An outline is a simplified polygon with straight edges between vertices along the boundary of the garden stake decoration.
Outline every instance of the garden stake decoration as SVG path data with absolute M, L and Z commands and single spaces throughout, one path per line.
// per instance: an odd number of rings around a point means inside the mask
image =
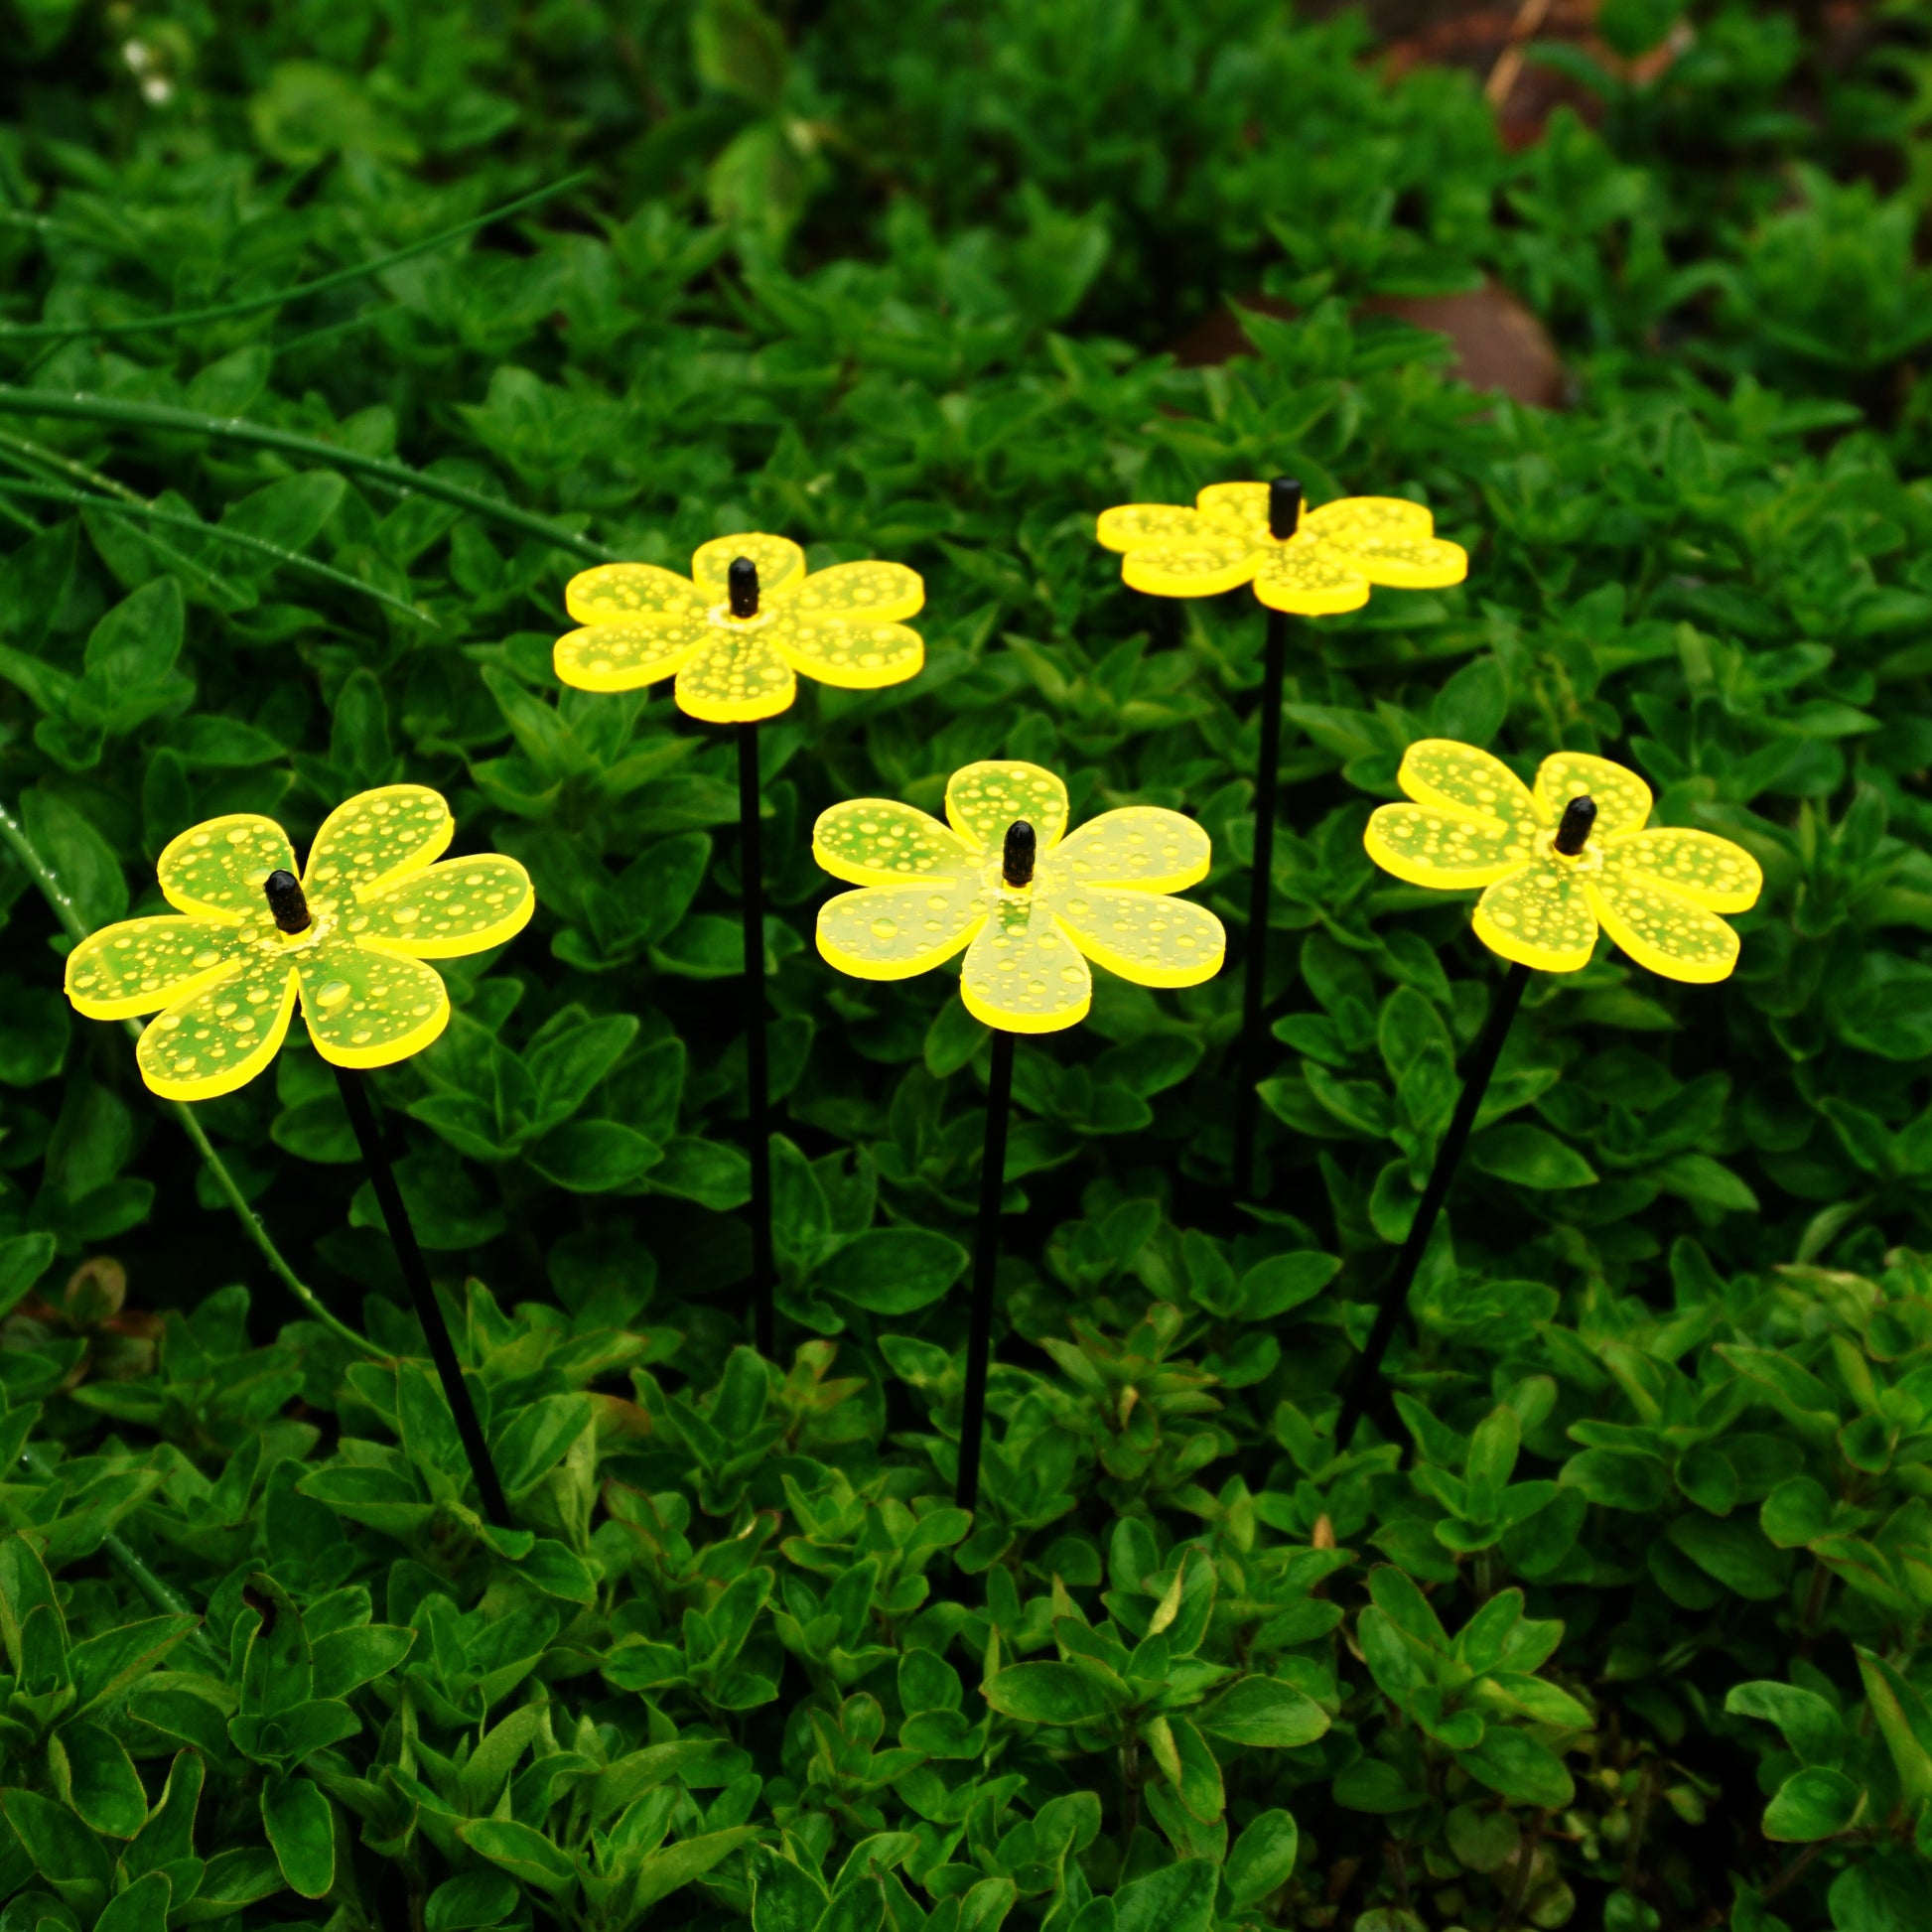
M 1255 782 L 1255 826 L 1234 1126 L 1233 1183 L 1238 1198 L 1253 1186 L 1259 1083 L 1262 1077 L 1269 908 L 1285 672 L 1287 616 L 1314 617 L 1347 613 L 1367 604 L 1372 586 L 1421 589 L 1449 587 L 1465 578 L 1468 558 L 1462 548 L 1434 536 L 1431 512 L 1403 498 L 1345 497 L 1305 513 L 1301 483 L 1280 478 L 1273 482 L 1212 484 L 1198 492 L 1195 507 L 1136 503 L 1107 509 L 1098 519 L 1098 542 L 1123 554 L 1123 579 L 1129 587 L 1165 598 L 1206 597 L 1250 584 L 1268 613 L 1259 718 L 1260 744 Z
M 1746 850 L 1715 834 L 1689 828 L 1646 827 L 1653 795 L 1637 773 L 1586 753 L 1557 753 L 1542 760 L 1533 791 L 1491 754 L 1450 740 L 1424 740 L 1407 749 L 1397 779 L 1412 803 L 1381 805 L 1371 816 L 1363 842 L 1380 867 L 1414 886 L 1450 891 L 1483 888 L 1472 918 L 1476 938 L 1511 965 L 1469 1059 L 1464 1083 L 1344 1400 L 1333 1441 L 1345 1450 L 1375 1389 L 1379 1369 L 1532 971 L 1574 973 L 1588 964 L 1600 928 L 1638 964 L 1670 980 L 1709 985 L 1728 977 L 1739 953 L 1738 935 L 1716 914 L 1744 912 L 1756 902 L 1762 884 L 1761 868 Z
M 923 641 L 901 621 L 923 606 L 923 580 L 908 568 L 890 562 L 853 562 L 808 574 L 800 546 L 780 536 L 749 534 L 710 541 L 694 554 L 690 579 L 649 564 L 612 563 L 581 573 L 566 586 L 566 607 L 582 627 L 556 642 L 553 667 L 563 684 L 592 692 L 627 692 L 674 675 L 675 703 L 688 717 L 738 727 L 749 1153 L 752 1186 L 754 1339 L 759 1352 L 770 1358 L 775 1346 L 758 724 L 791 707 L 799 674 L 836 687 L 872 690 L 905 681 L 923 665 Z
M 839 971 L 869 980 L 898 980 L 924 973 L 964 950 L 960 983 L 966 1010 L 993 1033 L 956 1490 L 960 1507 L 976 1509 L 1015 1035 L 1062 1031 L 1084 1019 L 1091 1004 L 1090 960 L 1142 986 L 1179 988 L 1207 981 L 1222 964 L 1226 934 L 1213 913 L 1169 895 L 1200 881 L 1210 868 L 1210 841 L 1198 823 L 1164 807 L 1132 806 L 1110 810 L 1067 836 L 1068 796 L 1059 777 L 1032 763 L 987 760 L 955 771 L 946 789 L 947 825 L 896 800 L 862 799 L 836 805 L 814 827 L 813 855 L 824 871 L 861 889 L 836 896 L 820 907 L 816 933 L 820 953 Z
M 239 813 L 203 822 L 172 840 L 157 867 L 161 893 L 180 914 L 140 917 L 101 928 L 75 946 L 66 962 L 67 997 L 84 1017 L 111 1021 L 157 1013 L 138 1040 L 137 1063 L 146 1085 L 165 1098 L 198 1102 L 233 1092 L 269 1067 L 284 1040 L 299 997 L 312 1044 L 336 1070 L 342 1095 L 479 1488 L 492 1523 L 509 1527 L 507 1504 L 370 1106 L 362 1070 L 393 1064 L 429 1046 L 449 1024 L 450 1004 L 443 980 L 426 960 L 473 954 L 505 943 L 528 922 L 536 905 L 529 877 L 517 862 L 494 854 L 437 862 L 455 833 L 446 799 L 430 788 L 404 784 L 362 792 L 332 811 L 316 835 L 301 878 L 285 831 L 268 817 Z

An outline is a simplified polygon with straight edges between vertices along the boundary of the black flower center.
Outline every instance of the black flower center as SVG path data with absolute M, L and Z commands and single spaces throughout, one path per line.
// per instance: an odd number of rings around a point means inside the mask
M 1036 852 L 1036 838 L 1035 830 L 1029 821 L 1019 820 L 1011 824 L 1006 834 L 1003 853 L 1003 877 L 1008 886 L 1018 888 L 1030 885 L 1034 877 Z
M 291 872 L 278 869 L 268 875 L 263 888 L 270 911 L 278 928 L 286 934 L 295 935 L 307 931 L 314 922 L 301 884 Z
M 733 560 L 728 569 L 728 592 L 731 615 L 736 619 L 744 620 L 756 617 L 759 608 L 760 590 L 758 570 L 754 559 L 742 556 Z
M 1571 799 L 1566 806 L 1553 843 L 1557 852 L 1567 857 L 1575 857 L 1581 854 L 1588 837 L 1597 813 L 1595 801 L 1587 795 L 1580 795 Z

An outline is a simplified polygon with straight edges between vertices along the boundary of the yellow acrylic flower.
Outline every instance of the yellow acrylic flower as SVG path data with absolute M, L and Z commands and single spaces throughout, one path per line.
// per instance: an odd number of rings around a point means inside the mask
M 1715 914 L 1746 911 L 1757 899 L 1763 879 L 1756 861 L 1738 845 L 1706 831 L 1667 827 L 1645 829 L 1653 796 L 1641 777 L 1612 761 L 1579 753 L 1557 753 L 1543 760 L 1532 792 L 1494 756 L 1446 739 L 1424 740 L 1407 749 L 1397 779 L 1414 803 L 1382 805 L 1370 817 L 1364 844 L 1374 862 L 1410 884 L 1446 890 L 1485 888 L 1474 914 L 1474 931 L 1486 946 L 1506 959 L 1548 972 L 1575 972 L 1589 962 L 1599 925 L 1633 960 L 1666 978 L 1695 983 L 1721 982 L 1732 972 L 1740 946 L 1735 932 Z
M 455 823 L 445 798 L 424 786 L 399 784 L 362 792 L 332 811 L 316 835 L 300 882 L 289 838 L 273 820 L 252 814 L 225 815 L 195 826 L 169 843 L 157 863 L 161 891 L 182 915 L 146 916 L 106 927 L 76 945 L 67 961 L 66 989 L 72 1006 L 85 1017 L 109 1021 L 160 1012 L 138 1041 L 137 1060 L 146 1084 L 164 1097 L 192 1101 L 217 1097 L 241 1086 L 269 1065 L 285 1037 L 298 996 L 314 1047 L 336 1066 L 366 1068 L 391 1064 L 427 1047 L 446 1027 L 451 1009 L 441 976 L 423 961 L 477 953 L 508 940 L 528 922 L 536 905 L 529 877 L 516 861 L 493 854 L 433 864 L 452 842 Z
M 817 917 L 817 942 L 822 955 L 842 972 L 872 980 L 897 980 L 926 972 L 965 948 L 961 985 L 966 1009 L 989 1028 L 1040 1035 L 1072 1027 L 1086 1015 L 1092 998 L 1089 959 L 1145 987 L 1185 987 L 1207 980 L 1221 965 L 1226 939 L 1220 921 L 1201 907 L 1167 895 L 1198 882 L 1209 869 L 1209 837 L 1195 821 L 1164 808 L 1134 805 L 1106 812 L 1067 837 L 1068 798 L 1060 778 L 1031 763 L 987 760 L 955 771 L 945 793 L 949 826 L 896 801 L 869 799 L 844 802 L 821 814 L 813 831 L 813 856 L 824 870 L 861 888 L 828 900 Z
M 690 580 L 653 565 L 624 563 L 600 566 L 575 576 L 566 588 L 566 607 L 583 627 L 560 638 L 554 650 L 555 674 L 568 686 L 600 692 L 630 691 L 675 674 L 675 703 L 688 715 L 714 723 L 754 722 L 777 715 L 793 704 L 797 673 L 840 688 L 873 689 L 913 677 L 923 663 L 922 639 L 902 622 L 924 603 L 922 579 L 903 565 L 875 561 L 842 564 L 807 575 L 802 549 L 783 537 L 751 534 L 715 539 L 695 552 Z
M 1293 615 L 1317 616 L 1349 612 L 1367 604 L 1371 586 L 1420 589 L 1452 586 L 1466 577 L 1467 555 L 1459 546 L 1434 536 L 1431 512 L 1403 498 L 1345 497 L 1304 513 L 1297 484 L 1238 483 L 1209 485 L 1198 493 L 1195 508 L 1135 503 L 1108 509 L 1098 518 L 1098 541 L 1124 554 L 1123 579 L 1131 587 L 1154 595 L 1182 598 L 1211 596 L 1250 582 L 1263 605 Z M 1277 524 L 1291 531 L 1283 538 L 1272 533 Z

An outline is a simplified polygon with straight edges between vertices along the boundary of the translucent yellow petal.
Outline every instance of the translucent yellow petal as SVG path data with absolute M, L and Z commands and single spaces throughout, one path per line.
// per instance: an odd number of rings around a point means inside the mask
M 757 566 L 761 597 L 770 594 L 805 572 L 804 553 L 796 543 L 784 538 L 759 532 L 714 539 L 701 547 L 693 557 L 692 576 L 708 607 L 714 607 L 727 596 L 729 567 L 738 557 L 747 557 Z
M 1397 537 L 1372 538 L 1327 544 L 1373 585 L 1394 588 L 1421 589 L 1443 588 L 1463 582 L 1467 574 L 1467 554 L 1459 546 L 1434 537 Z
M 1628 877 L 1692 900 L 1714 912 L 1741 912 L 1753 906 L 1762 889 L 1762 872 L 1754 858 L 1742 847 L 1712 833 L 1689 828 L 1661 827 L 1617 837 L 1605 844 L 1603 890 L 1610 891 Z
M 1085 1016 L 1091 1003 L 1091 974 L 1078 948 L 1039 898 L 1029 893 L 1004 891 L 993 894 L 987 916 L 967 950 L 961 973 L 961 995 L 970 1014 L 987 1026 L 1018 1034 L 1042 1034 L 1071 1028 Z
M 1256 597 L 1267 607 L 1300 616 L 1333 615 L 1357 609 L 1369 602 L 1370 583 L 1351 563 L 1347 554 L 1327 545 L 1300 537 L 1288 543 L 1269 543 L 1261 555 L 1254 582 Z
M 1590 795 L 1597 808 L 1590 837 L 1600 842 L 1618 833 L 1636 831 L 1644 826 L 1652 805 L 1652 793 L 1639 775 L 1609 760 L 1586 754 L 1561 752 L 1546 758 L 1538 769 L 1535 792 L 1539 814 L 1545 824 L 1557 825 L 1569 801 L 1581 795 Z
M 603 622 L 565 634 L 554 646 L 553 664 L 558 680 L 575 688 L 599 692 L 621 692 L 637 689 L 675 673 L 696 654 L 716 628 L 703 617 L 661 621 L 630 620 Z
M 1380 867 L 1408 883 L 1437 890 L 1460 890 L 1488 886 L 1526 865 L 1533 855 L 1535 839 L 1548 840 L 1540 828 L 1511 828 L 1498 819 L 1476 817 L 1414 804 L 1388 804 L 1375 809 L 1364 834 L 1365 850 Z
M 1552 855 L 1489 887 L 1477 904 L 1472 928 L 1480 941 L 1504 958 L 1552 973 L 1578 971 L 1588 963 L 1596 939 L 1597 921 L 1588 894 L 1578 875 Z
M 441 794 L 423 785 L 401 784 L 375 788 L 353 796 L 332 812 L 316 835 L 302 879 L 311 900 L 345 900 L 349 894 L 364 899 L 393 882 L 427 868 L 446 850 L 456 830 L 449 806 Z
M 446 1028 L 451 1011 L 444 983 L 435 969 L 415 959 L 366 948 L 345 939 L 328 939 L 295 955 L 305 1023 L 317 1051 L 334 1065 L 374 1068 L 399 1061 L 429 1046 Z
M 1663 977 L 1689 983 L 1715 983 L 1727 977 L 1735 966 L 1740 944 L 1736 933 L 1713 912 L 1674 892 L 1667 892 L 1632 874 L 1603 874 L 1590 881 L 1589 893 L 1605 932 L 1632 960 Z
M 1099 516 L 1096 535 L 1101 546 L 1117 551 L 1129 551 L 1150 545 L 1182 545 L 1227 534 L 1216 529 L 1193 508 L 1167 504 L 1128 504 L 1107 509 Z
M 1069 834 L 1044 864 L 1051 879 L 1082 888 L 1121 886 L 1152 892 L 1176 892 L 1202 879 L 1209 869 L 1211 850 L 1208 835 L 1198 823 L 1174 811 L 1149 806 L 1128 806 L 1105 812 Z
M 659 567 L 635 562 L 597 566 L 574 577 L 566 587 L 565 602 L 571 617 L 584 625 L 623 621 L 651 624 L 674 623 L 703 616 L 708 603 L 694 582 Z
M 154 1012 L 219 981 L 238 968 L 246 940 L 232 923 L 162 915 L 121 922 L 99 930 L 75 946 L 66 961 L 65 991 L 77 1012 L 96 1020 L 117 1020 Z
M 888 561 L 861 561 L 839 565 L 792 580 L 775 593 L 774 600 L 787 615 L 813 619 L 869 620 L 879 623 L 897 622 L 914 615 L 923 607 L 924 593 L 921 576 L 904 566 Z
M 1538 823 L 1537 804 L 1530 791 L 1501 760 L 1479 749 L 1455 741 L 1430 739 L 1414 742 L 1405 753 L 1397 779 L 1406 795 L 1427 807 L 1478 816 L 1521 828 L 1525 834 Z
M 833 877 L 857 885 L 893 885 L 923 877 L 977 878 L 984 862 L 983 849 L 967 845 L 945 825 L 910 806 L 892 800 L 863 799 L 841 802 L 820 815 L 813 830 L 813 859 Z
M 706 641 L 678 672 L 675 688 L 676 705 L 687 715 L 713 723 L 753 722 L 779 715 L 794 702 L 797 684 L 791 668 L 768 641 L 769 620 L 739 625 L 728 621 L 710 625 Z
M 234 973 L 171 1005 L 148 1026 L 137 1044 L 137 1065 L 147 1085 L 162 1097 L 187 1101 L 210 1100 L 240 1088 L 269 1065 L 286 1035 L 295 1001 L 296 976 L 287 958 L 269 950 L 243 957 Z
M 528 872 L 515 860 L 493 853 L 467 859 L 448 860 L 410 876 L 367 898 L 343 920 L 343 933 L 360 944 L 424 959 L 466 956 L 504 943 L 529 922 L 536 903 Z
M 1046 892 L 1045 903 L 1081 951 L 1096 963 L 1137 984 L 1153 987 L 1183 987 L 1201 983 L 1219 970 L 1225 951 L 1225 931 L 1218 917 L 1192 902 L 1153 892 L 1076 890 L 1068 893 Z
M 237 920 L 265 912 L 262 883 L 273 870 L 295 871 L 294 855 L 287 836 L 276 822 L 255 814 L 236 814 L 206 821 L 175 837 L 162 852 L 157 867 L 160 888 L 170 903 L 185 913 Z
M 1233 534 L 1205 534 L 1182 542 L 1147 546 L 1129 551 L 1123 561 L 1123 580 L 1130 587 L 1149 594 L 1175 597 L 1207 597 L 1235 588 L 1252 580 L 1263 547 Z
M 1197 508 L 1221 530 L 1235 532 L 1252 542 L 1273 541 L 1270 517 L 1270 486 L 1267 483 L 1245 482 L 1209 485 L 1197 493 Z
M 817 621 L 795 615 L 795 607 L 788 605 L 775 614 L 766 635 L 773 649 L 798 673 L 839 688 L 875 689 L 906 681 L 921 668 L 924 656 L 922 640 L 916 632 L 899 622 Z
M 1351 544 L 1366 540 L 1426 537 L 1433 535 L 1433 515 L 1426 507 L 1406 499 L 1376 496 L 1358 496 L 1338 499 L 1304 512 L 1302 530 L 1330 541 Z
M 1002 847 L 1010 825 L 1024 819 L 1034 827 L 1037 852 L 1042 853 L 1059 842 L 1065 831 L 1068 808 L 1066 789 L 1057 776 L 1039 766 L 1020 761 L 981 761 L 956 770 L 949 781 L 946 795 L 947 818 L 955 830 L 982 853 Z
M 840 971 L 864 980 L 897 980 L 912 977 L 934 968 L 965 946 L 978 930 L 986 912 L 986 893 L 971 879 L 936 879 L 922 884 L 868 888 L 834 897 L 821 907 L 815 931 L 820 954 Z

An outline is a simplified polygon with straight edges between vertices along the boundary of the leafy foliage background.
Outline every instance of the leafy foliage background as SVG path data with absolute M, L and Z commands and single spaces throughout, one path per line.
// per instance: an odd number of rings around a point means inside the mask
M 1924 22 L 1701 3 L 1676 62 L 1642 88 L 1572 54 L 1595 111 L 1507 154 L 1468 75 L 1383 65 L 1364 25 L 1246 0 L 899 0 L 216 5 L 13 0 L 0 93 L 0 798 L 19 820 L 0 885 L 0 1280 L 4 1280 L 0 1924 L 148 1932 L 183 1924 L 729 1926 L 764 1932 L 1201 1932 L 1210 1925 L 1909 1927 L 1929 1914 L 1932 1359 L 1924 1181 L 1932 1167 L 1927 485 Z M 1009 755 L 1062 770 L 1077 814 L 1136 799 L 1194 811 L 1216 843 L 1206 897 L 1240 936 L 1261 627 L 1250 603 L 1154 606 L 1091 541 L 1097 509 L 1282 472 L 1329 494 L 1413 493 L 1473 556 L 1468 586 L 1296 628 L 1287 721 L 1269 1211 L 1237 1218 L 1224 1200 L 1236 976 L 1177 997 L 1102 984 L 1089 1027 L 1021 1049 L 984 1509 L 949 1506 L 985 1044 L 944 982 L 840 983 L 811 951 L 813 814 L 867 792 L 934 806 L 956 765 Z M 327 1071 L 295 1040 L 272 1077 L 198 1114 L 282 1255 L 372 1341 L 360 1354 L 302 1316 L 110 1029 L 74 1027 L 57 990 L 63 929 L 23 854 L 45 861 L 87 926 L 154 904 L 153 856 L 196 817 L 261 809 L 304 837 L 346 791 L 407 775 L 451 796 L 464 838 L 525 859 L 544 909 L 500 959 L 451 965 L 459 1016 L 436 1049 L 378 1081 L 419 1229 L 462 1319 L 522 1528 L 482 1525 Z M 1419 1289 L 1398 1376 L 1405 1440 L 1335 1456 L 1331 1415 L 1497 977 L 1465 914 L 1372 873 L 1359 831 L 1424 731 L 1485 743 L 1525 771 L 1559 745 L 1624 758 L 1653 781 L 1660 816 L 1744 842 L 1770 880 L 1728 986 L 1666 987 L 1615 958 L 1533 989 Z M 548 670 L 566 576 L 603 551 L 682 567 L 701 540 L 755 526 L 925 573 L 927 671 L 895 692 L 802 695 L 765 742 L 784 1366 L 744 1349 L 732 747 L 667 704 L 558 692 Z M 1543 414 L 1456 385 L 1442 343 L 1374 306 L 1489 276 L 1524 295 L 1566 351 L 1571 406 Z M 1217 303 L 1264 289 L 1296 314 L 1244 316 L 1252 355 L 1188 370 L 1162 351 Z M 581 169 L 589 179 L 524 214 L 304 298 L 255 301 L 410 246 Z M 1639 53 L 1673 16 L 1610 0 L 1604 38 Z

